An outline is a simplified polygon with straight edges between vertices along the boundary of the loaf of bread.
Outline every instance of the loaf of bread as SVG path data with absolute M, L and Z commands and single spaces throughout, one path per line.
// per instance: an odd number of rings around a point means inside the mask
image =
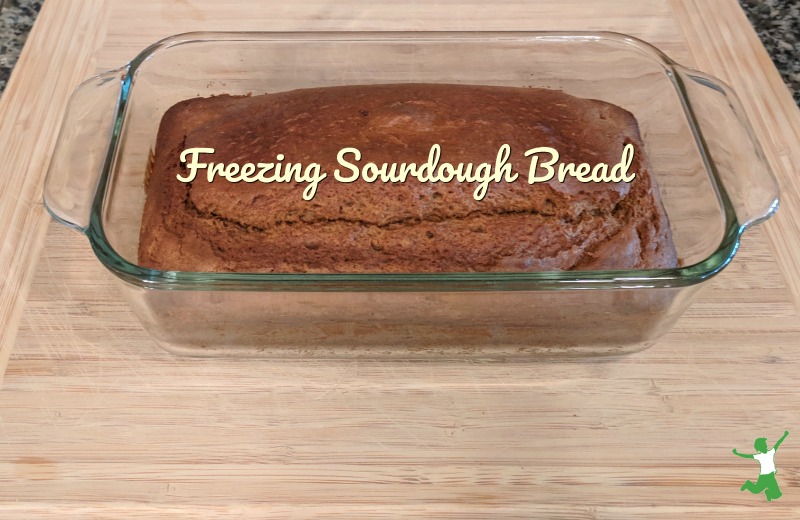
M 678 266 L 669 224 L 647 161 L 635 117 L 615 105 L 546 89 L 434 84 L 393 84 L 315 88 L 252 96 L 219 96 L 186 100 L 171 107 L 162 117 L 148 178 L 139 245 L 139 263 L 146 268 L 176 271 L 230 272 L 327 273 L 508 272 L 525 271 L 657 268 Z M 319 184 L 313 200 L 303 200 L 304 183 L 229 182 L 200 175 L 189 183 L 177 180 L 187 172 L 179 157 L 183 150 L 196 147 L 216 149 L 212 160 L 219 163 L 272 162 L 282 153 L 286 162 L 319 163 L 329 177 L 340 166 L 336 154 L 344 147 L 359 148 L 366 163 L 425 163 L 433 144 L 441 145 L 442 160 L 451 163 L 494 163 L 501 145 L 510 145 L 510 162 L 522 177 L 515 182 L 492 183 L 483 201 L 474 199 L 475 186 L 469 183 L 425 183 L 412 179 L 402 183 L 336 182 L 331 178 Z M 526 179 L 531 159 L 523 154 L 536 146 L 557 149 L 562 163 L 617 164 L 627 143 L 636 150 L 630 170 L 636 174 L 632 182 L 581 182 L 572 177 L 530 185 Z

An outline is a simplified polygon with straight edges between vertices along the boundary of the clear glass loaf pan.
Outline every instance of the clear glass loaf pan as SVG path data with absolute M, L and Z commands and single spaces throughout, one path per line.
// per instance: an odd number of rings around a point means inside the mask
M 100 261 L 116 276 L 123 293 L 148 332 L 165 348 L 177 354 L 251 356 L 484 357 L 499 358 L 570 354 L 618 354 L 645 348 L 666 332 L 688 307 L 699 289 L 732 260 L 745 229 L 773 215 L 778 203 L 778 187 L 735 95 L 721 81 L 678 65 L 654 47 L 632 37 L 613 33 L 413 33 L 191 33 L 171 37 L 150 46 L 124 67 L 89 79 L 76 90 L 69 104 L 45 184 L 44 201 L 54 219 L 85 234 Z M 144 176 L 161 117 L 172 104 L 197 96 L 275 92 L 305 87 L 404 82 L 457 83 L 544 87 L 616 104 L 636 115 L 667 213 L 682 266 L 676 269 L 572 272 L 399 274 L 292 274 L 202 273 L 149 270 L 136 264 L 139 230 L 145 198 Z

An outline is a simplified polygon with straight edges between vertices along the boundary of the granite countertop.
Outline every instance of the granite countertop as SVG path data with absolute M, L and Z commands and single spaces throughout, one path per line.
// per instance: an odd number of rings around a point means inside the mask
M 0 0 L 0 50 L 0 94 L 4 90 L 9 77 L 30 30 L 41 7 L 43 0 Z
M 796 0 L 739 0 L 765 46 L 794 96 L 795 101 L 800 105 L 800 3 Z M 3 90 L 29 32 L 44 0 L 0 0 L 0 4 L 4 4 L 0 13 L 0 94 Z
M 792 92 L 796 103 L 800 106 L 800 3 L 796 0 L 739 0 L 776 66 L 780 72 L 785 82 Z

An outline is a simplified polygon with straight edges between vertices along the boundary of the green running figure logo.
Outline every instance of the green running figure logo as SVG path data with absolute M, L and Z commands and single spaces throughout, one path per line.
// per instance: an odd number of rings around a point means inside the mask
M 734 448 L 732 453 L 740 457 L 758 460 L 760 464 L 760 473 L 757 481 L 754 483 L 749 479 L 741 486 L 740 490 L 743 491 L 747 490 L 754 494 L 758 494 L 764 491 L 767 501 L 780 498 L 782 494 L 775 477 L 776 471 L 774 460 L 775 453 L 783 441 L 788 436 L 789 432 L 785 431 L 783 436 L 775 443 L 772 449 L 768 450 L 767 442 L 767 438 L 759 438 L 755 440 L 754 447 L 757 453 L 753 454 L 746 454 L 740 453 Z

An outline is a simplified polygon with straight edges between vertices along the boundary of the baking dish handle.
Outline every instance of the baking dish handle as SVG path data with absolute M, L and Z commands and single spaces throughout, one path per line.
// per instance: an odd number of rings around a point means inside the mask
M 123 84 L 127 71 L 124 67 L 91 78 L 79 85 L 70 98 L 51 160 L 44 185 L 43 197 L 45 206 L 52 217 L 62 224 L 84 233 L 89 226 L 91 209 L 101 173 L 109 157 L 109 145 L 114 131 Z
M 677 77 L 689 100 L 688 110 L 692 113 L 699 129 L 695 136 L 709 156 L 709 164 L 722 185 L 720 196 L 728 199 L 735 212 L 741 231 L 767 219 L 777 211 L 779 199 L 779 186 L 738 98 L 728 85 L 718 79 L 688 68 L 676 67 Z

